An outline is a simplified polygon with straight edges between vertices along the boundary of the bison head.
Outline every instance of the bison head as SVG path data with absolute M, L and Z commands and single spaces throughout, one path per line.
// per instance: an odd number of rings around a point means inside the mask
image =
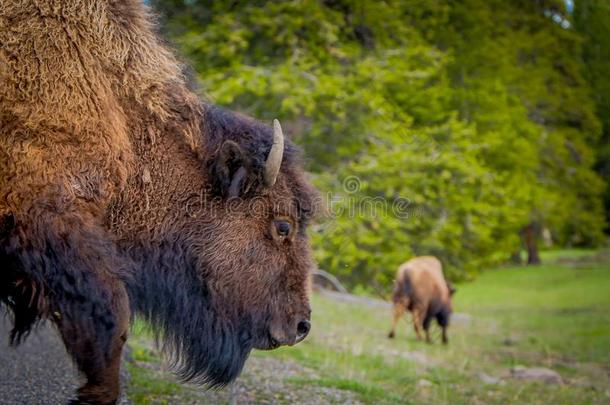
M 279 123 L 275 121 L 273 129 L 256 121 L 212 107 L 206 107 L 202 124 L 205 146 L 200 172 L 201 190 L 190 190 L 190 195 L 182 203 L 183 211 L 166 224 L 159 242 L 138 254 L 148 271 L 140 271 L 130 284 L 135 307 L 149 319 L 157 329 L 164 348 L 170 351 L 181 378 L 222 386 L 238 375 L 251 349 L 271 349 L 300 342 L 310 330 L 309 281 L 312 260 L 305 228 L 316 207 L 316 192 L 305 178 L 295 147 L 284 138 Z

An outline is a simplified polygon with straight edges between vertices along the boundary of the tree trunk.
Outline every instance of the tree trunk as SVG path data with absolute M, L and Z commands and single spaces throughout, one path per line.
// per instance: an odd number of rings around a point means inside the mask
M 541 263 L 537 243 L 539 227 L 537 223 L 533 222 L 523 228 L 521 232 L 522 237 L 528 254 L 527 261 L 527 265 L 537 265 Z

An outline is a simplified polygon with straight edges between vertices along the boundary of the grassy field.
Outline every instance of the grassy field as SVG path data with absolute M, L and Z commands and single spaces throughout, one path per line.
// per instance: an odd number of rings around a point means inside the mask
M 434 329 L 435 342 L 431 345 L 416 341 L 410 324 L 403 322 L 394 340 L 387 339 L 391 312 L 387 303 L 363 298 L 353 300 L 317 293 L 313 297 L 313 329 L 307 340 L 299 345 L 270 352 L 253 352 L 243 374 L 233 386 L 219 392 L 205 392 L 198 387 L 178 384 L 165 369 L 146 333 L 136 330 L 131 340 L 133 362 L 127 364 L 132 377 L 127 394 L 134 403 L 341 403 L 512 404 L 535 403 L 569 404 L 610 403 L 610 254 L 586 251 L 557 251 L 544 255 L 545 265 L 531 268 L 515 267 L 486 271 L 472 283 L 459 285 L 454 301 L 455 316 L 449 332 L 450 344 L 441 346 L 439 330 Z M 561 374 L 564 383 L 559 385 L 513 379 L 510 370 L 516 366 L 549 368 Z

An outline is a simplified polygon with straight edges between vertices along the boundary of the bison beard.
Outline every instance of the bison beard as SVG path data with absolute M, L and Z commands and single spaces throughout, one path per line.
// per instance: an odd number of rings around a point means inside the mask
M 221 312 L 206 286 L 198 276 L 193 262 L 178 243 L 162 243 L 155 248 L 143 249 L 139 255 L 142 259 L 142 271 L 128 283 L 128 289 L 133 308 L 139 312 L 152 324 L 158 344 L 170 354 L 173 367 L 181 379 L 207 384 L 212 387 L 225 385 L 238 376 L 253 346 L 251 332 L 253 325 L 252 320 L 221 317 Z

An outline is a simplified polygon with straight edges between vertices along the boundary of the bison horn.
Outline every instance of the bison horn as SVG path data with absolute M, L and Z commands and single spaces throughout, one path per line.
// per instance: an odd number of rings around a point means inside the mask
M 275 184 L 279 172 L 283 157 L 284 147 L 284 137 L 279 120 L 274 119 L 273 143 L 267 158 L 265 165 L 265 171 L 264 178 L 266 186 L 271 186 Z

